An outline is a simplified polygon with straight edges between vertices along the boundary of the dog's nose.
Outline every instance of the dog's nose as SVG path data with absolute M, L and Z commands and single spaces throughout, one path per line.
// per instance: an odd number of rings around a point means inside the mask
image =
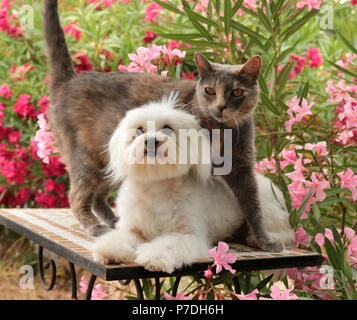
M 145 140 L 145 146 L 149 149 L 154 149 L 156 150 L 159 143 L 159 141 L 154 137 L 152 137 Z
M 226 107 L 225 105 L 224 105 L 218 105 L 217 107 L 222 113 L 223 111 Z

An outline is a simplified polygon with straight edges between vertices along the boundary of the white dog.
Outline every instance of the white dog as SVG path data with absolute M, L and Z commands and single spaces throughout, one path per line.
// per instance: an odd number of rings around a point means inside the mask
M 175 269 L 192 264 L 195 260 L 207 258 L 209 248 L 218 241 L 228 238 L 243 224 L 244 219 L 237 201 L 222 179 L 211 176 L 211 161 L 204 162 L 203 148 L 209 140 L 203 135 L 199 140 L 188 136 L 185 144 L 181 137 L 178 130 L 200 130 L 199 121 L 189 113 L 175 108 L 175 96 L 171 95 L 160 102 L 152 102 L 142 107 L 129 111 L 120 123 L 112 137 L 109 144 L 110 163 L 109 170 L 114 181 L 123 181 L 117 199 L 117 213 L 120 218 L 115 229 L 97 239 L 93 249 L 94 260 L 102 263 L 117 262 L 135 262 L 152 271 L 161 271 L 172 273 Z M 259 174 L 258 179 L 263 209 L 263 217 L 266 227 L 272 238 L 280 239 L 286 246 L 294 243 L 294 236 L 288 222 L 288 213 L 282 209 L 272 192 L 270 180 Z M 184 153 L 188 163 L 183 164 L 178 160 Z M 282 198 L 279 190 L 274 187 L 275 193 Z M 191 157 L 199 161 L 189 164 Z

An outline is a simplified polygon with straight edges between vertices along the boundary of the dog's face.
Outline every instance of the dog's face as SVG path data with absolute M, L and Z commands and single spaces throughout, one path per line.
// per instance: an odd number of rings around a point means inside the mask
M 200 179 L 207 180 L 211 174 L 209 138 L 201 130 L 199 123 L 194 116 L 184 111 L 175 109 L 175 99 L 172 95 L 168 98 L 164 98 L 161 102 L 153 102 L 128 112 L 115 131 L 109 143 L 109 153 L 110 157 L 109 170 L 115 183 L 128 177 L 138 180 L 153 181 L 168 179 L 184 175 L 193 169 Z

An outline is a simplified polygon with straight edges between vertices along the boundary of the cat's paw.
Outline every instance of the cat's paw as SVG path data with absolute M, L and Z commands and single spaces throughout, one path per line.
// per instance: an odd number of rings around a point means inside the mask
M 135 262 L 143 266 L 146 270 L 153 271 L 160 271 L 168 273 L 172 273 L 177 267 L 179 267 L 172 257 L 165 255 L 165 252 L 159 252 L 154 250 L 150 244 L 143 244 L 137 249 L 136 254 Z
M 89 235 L 93 237 L 99 237 L 103 235 L 109 231 L 111 230 L 108 226 L 100 224 L 97 224 L 87 228 L 86 230 Z
M 277 240 L 261 240 L 263 241 L 258 241 L 258 247 L 265 251 L 269 252 L 273 252 L 277 253 L 278 252 L 282 252 L 284 249 L 284 245 L 281 241 Z

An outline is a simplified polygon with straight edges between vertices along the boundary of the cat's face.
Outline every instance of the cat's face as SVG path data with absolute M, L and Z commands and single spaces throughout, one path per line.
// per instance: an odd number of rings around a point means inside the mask
M 224 123 L 229 126 L 235 126 L 248 115 L 253 113 L 259 99 L 259 87 L 257 83 L 261 65 L 261 58 L 257 55 L 243 65 L 223 65 L 209 62 L 202 54 L 196 52 L 195 58 L 200 78 L 197 87 L 197 96 L 200 107 L 211 115 L 215 119 L 219 122 Z

